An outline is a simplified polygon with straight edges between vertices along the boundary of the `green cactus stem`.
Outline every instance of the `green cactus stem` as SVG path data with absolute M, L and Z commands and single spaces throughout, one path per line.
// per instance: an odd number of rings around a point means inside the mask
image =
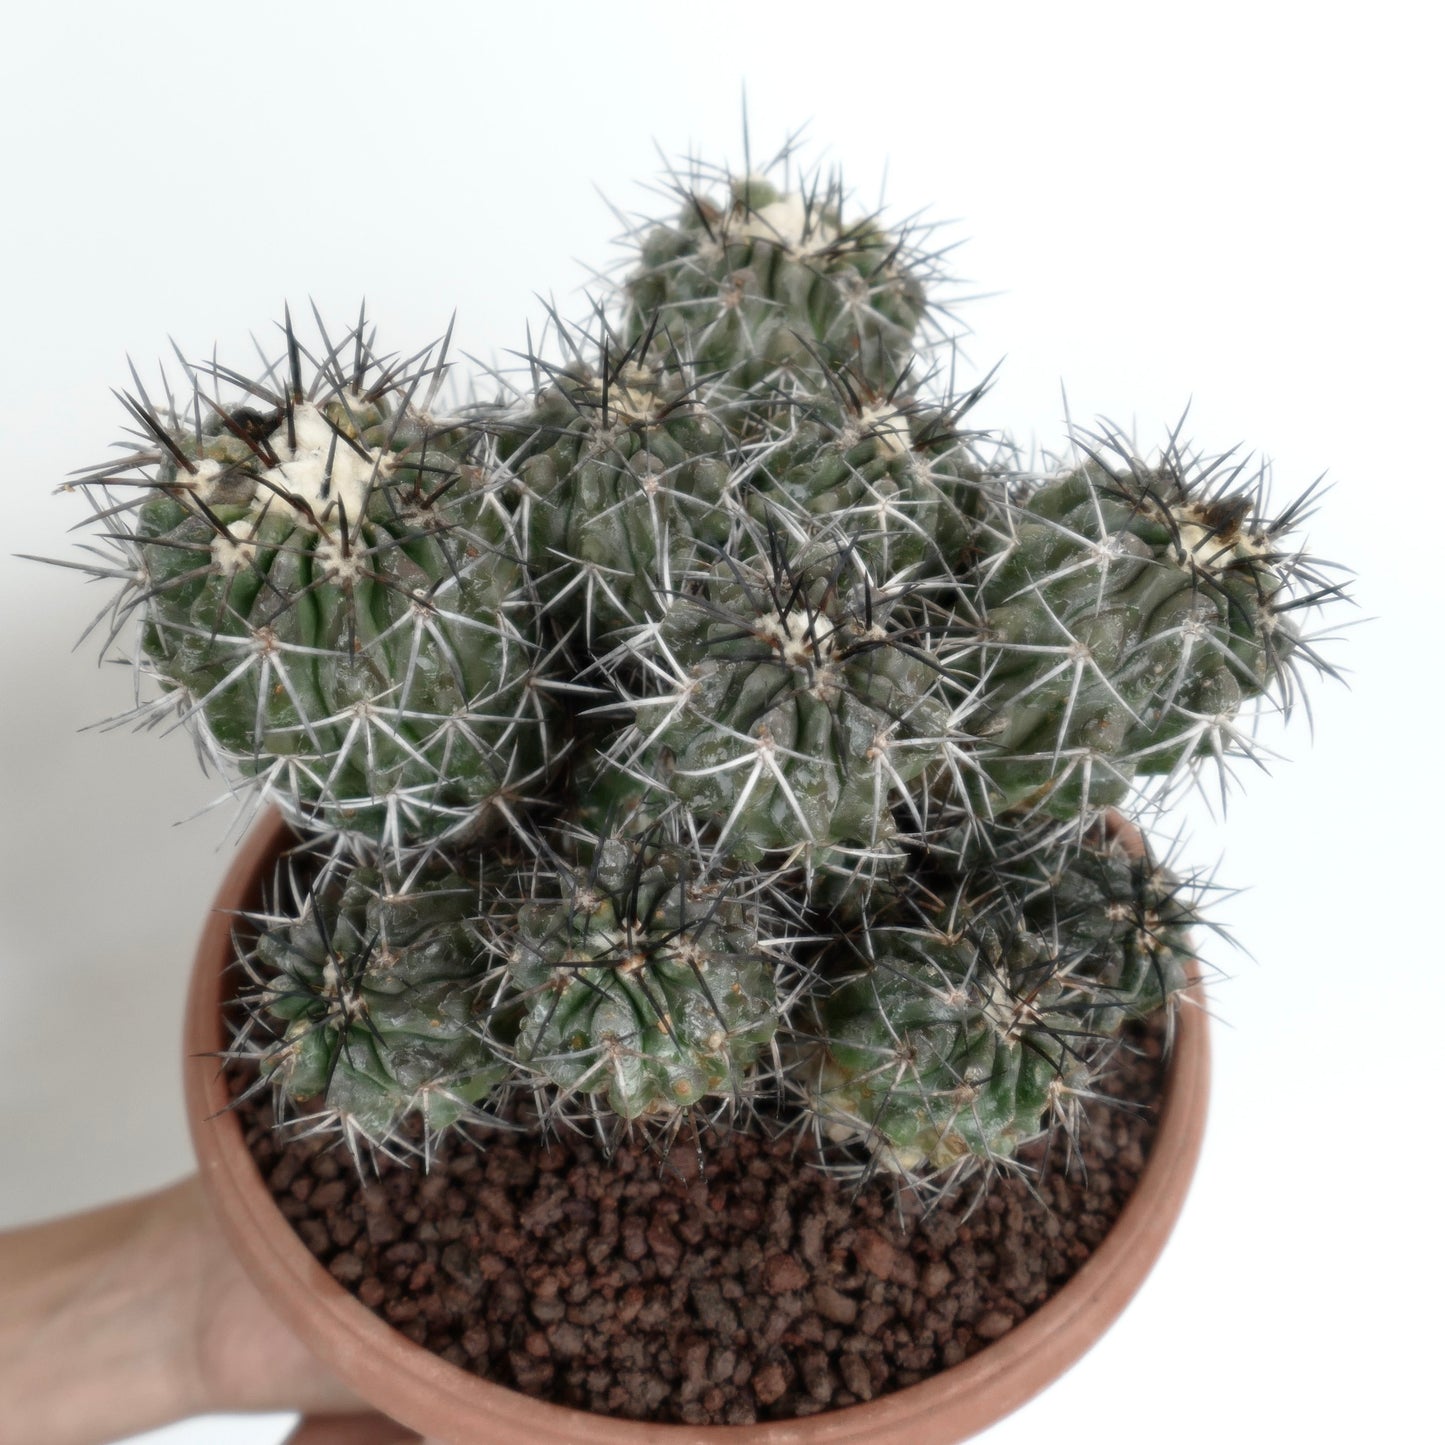
M 497 437 L 499 453 L 516 474 L 525 509 L 528 558 L 544 603 L 561 630 L 580 623 L 585 641 L 664 610 L 676 578 L 693 562 L 698 542 L 714 546 L 725 540 L 731 520 L 725 497 L 731 483 L 730 438 L 722 425 L 699 401 L 687 371 L 652 348 L 650 334 L 623 351 L 603 338 L 597 368 L 578 359 L 566 369 L 551 368 L 548 384 L 532 402 L 482 422 Z M 580 359 L 583 339 L 572 336 L 567 344 Z
M 392 1151 L 402 1147 L 401 1125 L 409 1117 L 421 1118 L 429 1142 L 456 1124 L 480 1117 L 479 1107 L 511 1074 L 494 1003 L 500 979 L 477 919 L 477 887 L 456 875 L 437 871 L 421 878 L 393 877 L 340 860 L 326 865 L 291 910 L 261 917 L 255 945 L 244 961 L 252 986 L 241 994 L 245 1017 L 234 1052 L 256 1058 L 278 1102 L 278 1116 L 338 1130 L 355 1150 L 364 1145 Z
M 697 174 L 675 180 L 680 214 L 674 223 L 641 227 L 636 236 L 638 261 L 623 286 L 623 332 L 630 339 L 659 324 L 681 342 L 698 371 L 716 377 L 719 394 L 730 397 L 771 388 L 789 391 L 819 365 L 848 366 L 871 386 L 886 393 L 909 366 L 921 329 L 932 319 L 925 285 L 934 277 L 936 259 L 920 249 L 918 228 L 894 235 L 872 216 L 848 214 L 847 197 L 838 178 L 803 177 L 791 188 L 758 174 L 713 177 Z M 707 194 L 714 179 L 725 187 L 725 200 Z
M 704 882 L 689 868 L 682 849 L 617 836 L 597 842 L 586 874 L 559 873 L 555 894 L 525 903 L 517 915 L 510 956 L 511 984 L 526 1008 L 517 1043 L 517 1059 L 569 1096 L 599 1096 L 622 1119 L 666 1117 L 706 1099 L 739 1100 L 749 1089 L 749 1077 L 777 1030 L 778 1006 L 774 944 L 760 931 L 761 905 L 734 882 Z
M 837 980 L 821 1006 L 818 1040 L 804 1068 L 804 1086 L 829 1138 L 864 1142 L 881 1168 L 949 1186 L 979 1168 L 1007 1158 L 1068 1114 L 1072 1101 L 1087 1090 L 1125 1022 L 1155 1011 L 1186 984 L 1194 908 L 1182 884 L 1147 856 L 1134 857 L 1096 833 L 1082 850 L 1067 840 L 1042 849 L 1036 841 L 957 880 L 901 899 L 890 918 L 843 946 L 823 969 Z
M 825 372 L 820 393 L 798 401 L 779 417 L 774 436 L 761 448 L 742 501 L 760 522 L 784 507 L 830 523 L 852 538 L 859 556 L 881 582 L 920 569 L 926 573 L 947 573 L 971 546 L 978 489 L 986 471 L 970 436 L 959 428 L 960 419 L 982 395 L 987 382 L 944 408 L 922 402 L 910 394 L 875 394 L 863 388 L 847 370 Z
M 709 830 L 717 851 L 746 859 L 856 843 L 878 846 L 893 832 L 890 810 L 925 770 L 941 764 L 949 749 L 948 708 L 935 694 L 938 670 L 905 605 L 906 592 L 876 588 L 848 542 L 826 534 L 803 544 L 754 528 L 747 551 L 736 545 L 709 566 L 687 576 L 682 594 L 658 627 L 644 630 L 621 655 L 631 664 L 643 663 L 632 731 L 625 739 L 640 770 L 659 781 Z
M 977 702 L 963 722 L 981 741 L 980 759 L 995 792 L 994 807 L 1035 807 L 1061 819 L 1124 800 L 1138 776 L 1167 775 L 1195 760 L 1250 749 L 1237 720 L 1244 704 L 1273 688 L 1288 704 L 1302 661 L 1324 666 L 1289 617 L 1339 594 L 1318 563 L 1290 547 L 1288 538 L 1305 498 L 1272 520 L 1263 516 L 1259 478 L 1244 482 L 1229 461 L 1193 462 L 1173 443 L 1159 464 L 1144 464 L 1120 437 L 1098 438 L 1086 463 L 1033 489 L 1021 503 L 995 512 L 1002 520 L 992 534 L 982 531 L 975 592 L 983 621 L 977 639 L 950 655 L 948 666 Z
M 160 680 L 167 706 L 193 727 L 230 776 L 255 783 L 297 823 L 327 827 L 397 852 L 476 825 L 479 815 L 544 770 L 546 709 L 529 681 L 537 649 L 535 609 L 510 519 L 466 429 L 427 410 L 445 365 L 445 347 L 402 365 L 378 357 L 361 323 L 323 356 L 310 383 L 303 386 L 300 344 L 287 317 L 287 380 L 245 380 L 217 367 L 217 379 L 241 385 L 244 401 L 224 407 L 197 383 L 189 413 L 157 411 L 144 397 L 126 402 L 146 435 L 142 447 L 84 479 L 120 501 L 99 514 L 130 575 L 116 615 L 141 617 L 140 667 Z

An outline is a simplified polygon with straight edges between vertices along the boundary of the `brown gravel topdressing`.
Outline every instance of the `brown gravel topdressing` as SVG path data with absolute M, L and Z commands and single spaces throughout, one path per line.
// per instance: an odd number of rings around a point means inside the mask
M 258 1098 L 240 1105 L 247 1140 L 284 1215 L 338 1281 L 399 1330 L 464 1369 L 548 1400 L 618 1416 L 697 1424 L 795 1417 L 874 1398 L 957 1363 L 1008 1332 L 1073 1274 L 1107 1232 L 1134 1187 L 1154 1133 L 1153 1109 L 1090 1104 L 1080 1156 L 1067 1164 L 1059 1148 L 1034 1180 L 1002 1177 L 969 1215 L 967 1199 L 924 1213 L 916 1199 L 878 1177 L 860 1189 L 795 1161 L 796 1135 L 775 1139 L 739 1133 L 704 1138 L 704 1170 L 689 1142 L 666 1159 L 629 1144 L 606 1160 L 596 1143 L 570 1134 L 542 1145 L 526 1136 L 497 1132 L 482 1151 L 459 1140 L 442 1145 L 430 1175 L 381 1161 L 379 1177 L 363 1188 L 345 1152 L 311 1139 L 288 1140 L 272 1131 L 269 1102 Z M 1134 1036 L 1104 1087 L 1114 1097 L 1152 1106 L 1163 1082 L 1158 1034 Z

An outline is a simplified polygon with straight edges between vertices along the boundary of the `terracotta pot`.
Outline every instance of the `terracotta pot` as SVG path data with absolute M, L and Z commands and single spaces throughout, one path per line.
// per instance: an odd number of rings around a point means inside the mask
M 577 1445 L 686 1445 L 889 1445 L 951 1445 L 991 1425 L 1033 1396 L 1074 1364 L 1118 1316 L 1155 1262 L 1179 1214 L 1201 1146 L 1209 1080 L 1206 1017 L 1202 1007 L 1181 1009 L 1155 1144 L 1135 1192 L 1101 1246 L 1062 1289 L 1009 1333 L 966 1362 L 877 1400 L 791 1422 L 709 1427 L 649 1424 L 586 1413 L 546 1403 L 477 1378 L 413 1343 L 351 1296 L 310 1253 L 274 1204 L 247 1148 L 214 1055 L 223 1045 L 222 1005 L 227 989 L 235 912 L 257 907 L 274 860 L 290 836 L 275 816 L 263 819 L 244 842 L 224 880 L 200 943 L 186 1011 L 185 1072 L 189 1120 L 205 1189 L 237 1256 L 282 1318 L 355 1391 L 389 1417 L 447 1445 Z

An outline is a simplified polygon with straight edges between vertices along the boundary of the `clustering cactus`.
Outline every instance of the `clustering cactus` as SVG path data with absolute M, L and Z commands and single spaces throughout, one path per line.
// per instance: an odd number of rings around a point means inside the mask
M 855 211 L 836 180 L 788 179 L 786 159 L 769 174 L 677 176 L 678 218 L 637 227 L 630 270 L 581 329 L 549 319 L 556 344 L 531 358 L 531 384 L 488 403 L 437 410 L 449 344 L 406 358 L 382 354 L 366 321 L 308 347 L 287 314 L 279 357 L 253 379 L 218 364 L 187 366 L 183 398 L 124 397 L 139 438 L 119 461 L 81 475 L 117 596 L 107 611 L 112 642 L 136 623 L 135 663 L 160 689 L 142 715 L 180 717 L 239 789 L 281 806 L 299 837 L 246 950 L 234 1052 L 256 1060 L 285 1117 L 341 1133 L 357 1152 L 400 1149 L 501 1109 L 518 1089 L 536 1095 L 544 1116 L 672 1130 L 697 1109 L 744 1124 L 761 1102 L 813 1128 L 826 1153 L 945 1189 L 1074 1116 L 1127 1022 L 1168 1006 L 1188 981 L 1195 899 L 1118 812 L 1146 777 L 1167 782 L 1246 748 L 1240 708 L 1264 695 L 1288 705 L 1302 665 L 1321 666 L 1299 619 L 1338 591 L 1291 537 L 1299 505 L 1271 517 L 1258 481 L 1171 441 L 1150 460 L 1113 434 L 1073 437 L 1074 459 L 1051 474 L 1018 472 L 1007 444 L 964 426 L 986 390 L 953 391 L 938 264 L 919 230 Z

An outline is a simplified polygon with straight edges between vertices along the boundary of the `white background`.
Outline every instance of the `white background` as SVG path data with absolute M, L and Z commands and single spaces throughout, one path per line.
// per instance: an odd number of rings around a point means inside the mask
M 485 359 L 521 346 L 543 291 L 578 313 L 587 265 L 607 265 L 616 223 L 594 186 L 627 209 L 642 206 L 657 147 L 741 164 L 741 88 L 758 154 L 806 122 L 813 157 L 841 162 L 865 205 L 877 199 L 946 221 L 971 292 L 969 355 L 980 371 L 1007 356 L 998 386 L 974 418 L 1049 447 L 1063 438 L 1062 384 L 1075 419 L 1106 415 L 1153 444 L 1190 404 L 1188 432 L 1210 451 L 1240 442 L 1272 459 L 1281 499 L 1326 472 L 1336 485 L 1310 532 L 1315 550 L 1357 569 L 1360 625 L 1332 651 L 1352 680 L 1315 688 L 1316 726 L 1267 732 L 1294 759 L 1243 779 L 1223 830 L 1194 808 L 1187 857 L 1246 890 L 1221 911 L 1251 955 L 1221 953 L 1214 1113 L 1196 1189 L 1166 1257 L 1118 1328 L 1066 1379 L 987 1436 L 990 1445 L 1065 1438 L 1078 1445 L 1167 1436 L 1175 1445 L 1291 1433 L 1316 1442 L 1434 1437 L 1440 1270 L 1441 786 L 1441 145 L 1439 43 L 1423 4 L 723 5 L 175 4 L 132 3 L 27 5 L 6 21 L 3 85 L 3 552 L 0 579 L 0 1226 L 40 1218 L 168 1182 L 191 1167 L 177 1091 L 179 1014 L 189 951 L 225 859 L 221 816 L 171 827 L 215 796 L 181 738 L 77 731 L 127 706 L 128 678 L 69 648 L 102 598 L 76 575 L 11 558 L 12 551 L 65 556 L 80 503 L 50 493 L 66 472 L 100 459 L 123 423 L 107 389 L 179 344 L 245 363 L 248 334 L 311 298 L 342 326 L 364 295 L 386 346 L 407 351 L 441 330 L 456 307 L 461 344 Z M 278 1441 L 283 1420 L 183 1424 L 150 1438 L 176 1445 Z

